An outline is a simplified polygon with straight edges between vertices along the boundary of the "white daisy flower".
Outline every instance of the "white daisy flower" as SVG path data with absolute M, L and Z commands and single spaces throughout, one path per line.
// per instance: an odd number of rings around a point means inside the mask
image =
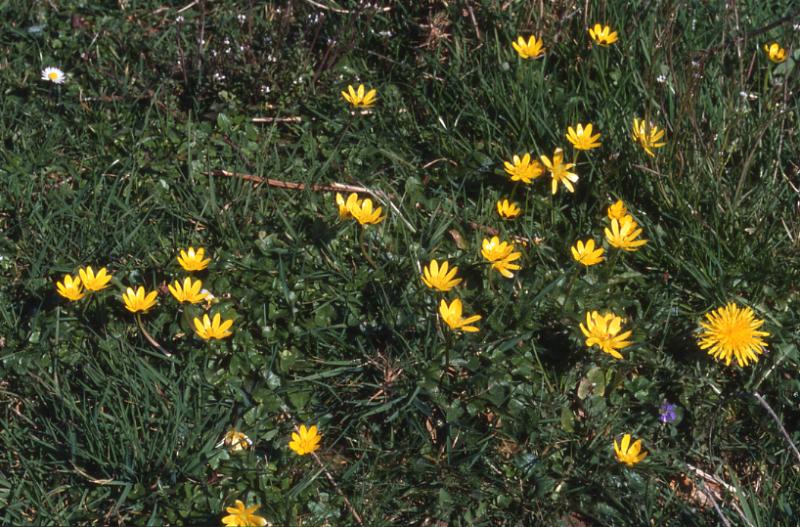
M 66 77 L 63 71 L 57 68 L 53 67 L 48 67 L 42 70 L 41 78 L 42 80 L 52 82 L 56 84 L 64 84 Z

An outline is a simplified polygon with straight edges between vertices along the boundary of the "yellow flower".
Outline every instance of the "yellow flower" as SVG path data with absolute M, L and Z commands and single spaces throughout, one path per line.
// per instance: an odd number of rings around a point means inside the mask
M 540 156 L 542 162 L 550 172 L 552 176 L 552 184 L 551 186 L 552 194 L 556 194 L 558 187 L 560 181 L 570 192 L 574 192 L 574 186 L 571 184 L 578 181 L 578 176 L 568 170 L 575 166 L 574 163 L 563 163 L 563 150 L 557 147 L 553 155 L 552 161 L 545 155 Z
M 380 207 L 373 209 L 373 204 L 371 198 L 365 198 L 364 200 L 356 203 L 352 206 L 348 207 L 350 213 L 361 225 L 376 224 L 380 223 L 386 216 L 381 216 L 382 208 Z
M 595 243 L 593 239 L 590 239 L 585 242 L 579 240 L 571 249 L 572 255 L 575 260 L 585 266 L 591 266 L 599 263 L 604 260 L 604 250 L 602 247 L 595 249 Z
M 639 143 L 648 155 L 654 158 L 655 154 L 651 149 L 663 147 L 666 143 L 661 140 L 666 132 L 663 129 L 659 131 L 658 127 L 651 123 L 647 123 L 642 119 L 634 118 L 633 125 L 633 139 Z
M 79 277 L 74 278 L 68 274 L 64 276 L 63 283 L 56 281 L 57 290 L 58 294 L 71 301 L 76 301 L 82 299 L 85 295 L 82 290 L 81 281 Z
M 481 252 L 485 259 L 492 264 L 492 268 L 501 273 L 505 278 L 513 278 L 513 271 L 521 269 L 519 265 L 511 263 L 521 257 L 521 252 L 513 252 L 514 248 L 513 243 L 501 242 L 496 235 L 490 239 L 483 239 Z
M 90 265 L 84 269 L 79 269 L 79 274 L 84 287 L 88 291 L 98 291 L 103 289 L 108 286 L 108 284 L 112 277 L 108 275 L 105 267 L 101 268 L 96 275 Z
M 604 352 L 617 359 L 623 358 L 618 350 L 625 348 L 632 343 L 626 339 L 631 336 L 632 332 L 630 331 L 621 332 L 622 318 L 612 313 L 608 313 L 600 314 L 598 311 L 586 312 L 586 327 L 581 322 L 580 327 L 583 334 L 587 337 L 585 343 L 588 348 L 597 345 Z
M 579 122 L 574 129 L 570 125 L 567 132 L 566 137 L 576 150 L 589 150 L 600 147 L 601 145 L 598 141 L 600 134 L 592 136 L 593 126 L 590 122 L 584 127 Z
M 350 209 L 356 207 L 360 207 L 360 202 L 356 193 L 350 193 L 346 201 L 340 193 L 336 193 L 336 202 L 338 206 L 339 218 L 342 219 L 348 219 L 352 217 Z
M 620 220 L 627 215 L 627 210 L 625 205 L 622 200 L 616 200 L 618 201 L 608 207 L 607 214 L 609 219 L 614 220 Z
M 525 39 L 519 35 L 517 41 L 512 43 L 513 48 L 514 48 L 522 59 L 534 59 L 538 58 L 544 54 L 543 43 L 543 39 L 538 39 L 532 35 L 526 43 Z
M 177 258 L 178 262 L 185 271 L 197 271 L 206 269 L 211 260 L 209 259 L 203 259 L 205 252 L 204 248 L 198 248 L 196 253 L 194 247 L 189 247 L 187 251 L 181 250 L 180 254 Z
M 642 440 L 640 439 L 636 440 L 632 445 L 630 444 L 631 438 L 631 434 L 625 434 L 621 441 L 621 445 L 618 445 L 616 439 L 614 439 L 614 448 L 618 462 L 626 464 L 629 468 L 640 462 L 647 456 L 647 452 L 641 452 Z
M 780 63 L 786 61 L 786 50 L 780 46 L 777 42 L 774 42 L 770 44 L 764 44 L 763 49 L 767 53 L 768 57 L 772 62 L 776 63 Z
M 156 303 L 157 291 L 153 291 L 146 294 L 145 288 L 140 285 L 136 291 L 130 287 L 127 288 L 125 293 L 123 293 L 122 298 L 126 308 L 131 312 L 135 313 L 140 312 L 145 312 L 152 308 Z
M 301 456 L 313 453 L 320 448 L 321 435 L 318 434 L 318 429 L 316 425 L 314 425 L 307 429 L 305 425 L 300 425 L 298 431 L 292 433 L 292 441 L 289 442 L 289 448 L 297 454 Z
M 234 429 L 230 429 L 225 435 L 221 443 L 232 452 L 236 452 L 249 449 L 252 446 L 253 442 L 247 435 Z
M 342 91 L 341 93 L 344 99 L 355 108 L 368 108 L 374 105 L 377 93 L 376 89 L 371 89 L 365 95 L 365 89 L 363 84 L 360 84 L 356 92 L 352 85 L 348 85 L 348 91 Z
M 498 213 L 502 218 L 512 219 L 518 217 L 522 212 L 517 203 L 510 202 L 506 199 L 502 200 L 499 200 L 496 205 Z
M 504 160 L 504 169 L 511 177 L 511 181 L 520 181 L 526 184 L 530 184 L 532 180 L 536 179 L 543 174 L 544 170 L 541 164 L 538 160 L 531 161 L 531 157 L 528 152 L 521 158 L 515 154 L 513 157 L 513 163 Z
M 701 349 L 706 350 L 714 359 L 725 362 L 726 366 L 730 364 L 734 357 L 740 367 L 747 366 L 750 361 L 758 362 L 758 354 L 762 354 L 767 345 L 762 337 L 769 336 L 769 332 L 759 331 L 765 320 L 756 318 L 752 309 L 748 307 L 740 308 L 734 303 L 729 303 L 725 306 L 706 314 L 706 320 L 699 323 L 703 329 L 698 336 L 698 344 Z
M 190 277 L 186 277 L 183 282 L 183 284 L 176 280 L 173 284 L 168 284 L 168 288 L 171 294 L 180 302 L 188 302 L 194 304 L 205 300 L 208 295 L 201 291 L 202 285 L 202 281 L 198 280 L 193 283 Z
M 636 251 L 642 246 L 646 244 L 648 240 L 644 239 L 637 239 L 640 235 L 642 230 L 634 219 L 629 215 L 625 215 L 621 220 L 611 219 L 611 228 L 606 227 L 604 230 L 607 241 L 614 247 L 630 252 Z
M 458 330 L 466 332 L 479 332 L 479 327 L 469 325 L 483 318 L 479 315 L 474 315 L 466 318 L 462 318 L 462 311 L 463 307 L 460 299 L 455 298 L 449 306 L 443 298 L 440 303 L 439 312 L 445 323 L 453 330 Z
M 612 30 L 608 25 L 602 26 L 598 22 L 593 27 L 588 30 L 590 36 L 594 42 L 602 46 L 608 46 L 614 43 L 618 40 L 618 36 L 617 32 Z
M 230 330 L 233 323 L 232 319 L 222 321 L 220 313 L 216 313 L 213 317 L 213 321 L 209 318 L 208 314 L 204 314 L 202 319 L 195 317 L 193 320 L 196 332 L 199 337 L 205 340 L 216 339 L 223 339 L 233 334 Z
M 423 267 L 423 273 L 422 280 L 429 288 L 444 292 L 449 291 L 460 283 L 463 279 L 455 277 L 459 267 L 454 267 L 450 270 L 448 261 L 444 261 L 440 266 L 434 258 L 428 266 Z
M 254 505 L 250 507 L 245 507 L 244 503 L 239 500 L 235 500 L 235 507 L 226 507 L 226 511 L 230 514 L 222 518 L 222 522 L 225 527 L 265 527 L 269 524 L 266 519 L 260 516 L 254 514 L 260 507 L 260 505 Z

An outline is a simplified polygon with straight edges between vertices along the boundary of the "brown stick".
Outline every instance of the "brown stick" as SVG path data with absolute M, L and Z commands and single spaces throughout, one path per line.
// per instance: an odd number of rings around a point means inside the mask
M 321 460 L 315 452 L 311 452 L 311 454 L 319 465 L 325 475 L 337 492 L 343 499 L 349 511 L 359 525 L 363 525 L 363 522 L 360 516 L 347 497 L 341 490 L 338 485 Z
M 333 192 L 340 191 L 371 194 L 369 195 L 374 195 L 376 193 L 364 187 L 338 183 L 322 184 L 314 184 L 309 187 L 303 183 L 292 182 L 270 178 L 266 178 L 249 174 L 232 172 L 224 170 L 215 170 L 207 174 L 220 177 L 228 177 L 237 178 L 256 183 L 265 184 L 271 187 L 292 190 L 304 190 L 308 189 L 315 192 Z

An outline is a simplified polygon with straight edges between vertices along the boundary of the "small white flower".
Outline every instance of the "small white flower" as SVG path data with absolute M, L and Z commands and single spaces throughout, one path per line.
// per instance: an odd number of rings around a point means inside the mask
M 666 76 L 662 74 L 663 75 L 659 75 L 656 79 L 657 82 L 662 84 L 666 82 L 667 81 L 667 77 Z
M 182 16 L 184 15 L 179 15 L 175 18 L 175 22 L 179 24 L 183 23 L 185 20 L 186 19 Z
M 240 24 L 244 24 L 246 21 L 247 20 L 246 15 L 242 14 L 237 15 L 237 19 Z
M 47 67 L 42 70 L 41 78 L 42 80 L 52 82 L 56 84 L 64 84 L 66 77 L 63 71 L 57 68 L 53 67 Z

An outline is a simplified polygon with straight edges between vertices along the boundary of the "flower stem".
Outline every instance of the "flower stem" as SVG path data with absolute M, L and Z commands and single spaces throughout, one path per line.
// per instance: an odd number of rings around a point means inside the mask
M 144 327 L 141 317 L 140 313 L 136 313 L 135 318 L 139 329 L 142 334 L 149 344 L 163 353 L 167 358 L 173 356 L 161 346 L 147 331 Z
M 347 497 L 342 491 L 330 473 L 315 452 L 311 452 L 311 454 L 337 492 L 343 500 L 349 511 L 355 520 L 359 525 L 363 525 L 363 521 L 359 514 L 355 509 Z
M 361 226 L 361 231 L 359 235 L 359 243 L 362 254 L 364 257 L 374 269 L 379 268 L 371 257 L 367 248 L 366 237 L 366 228 Z

